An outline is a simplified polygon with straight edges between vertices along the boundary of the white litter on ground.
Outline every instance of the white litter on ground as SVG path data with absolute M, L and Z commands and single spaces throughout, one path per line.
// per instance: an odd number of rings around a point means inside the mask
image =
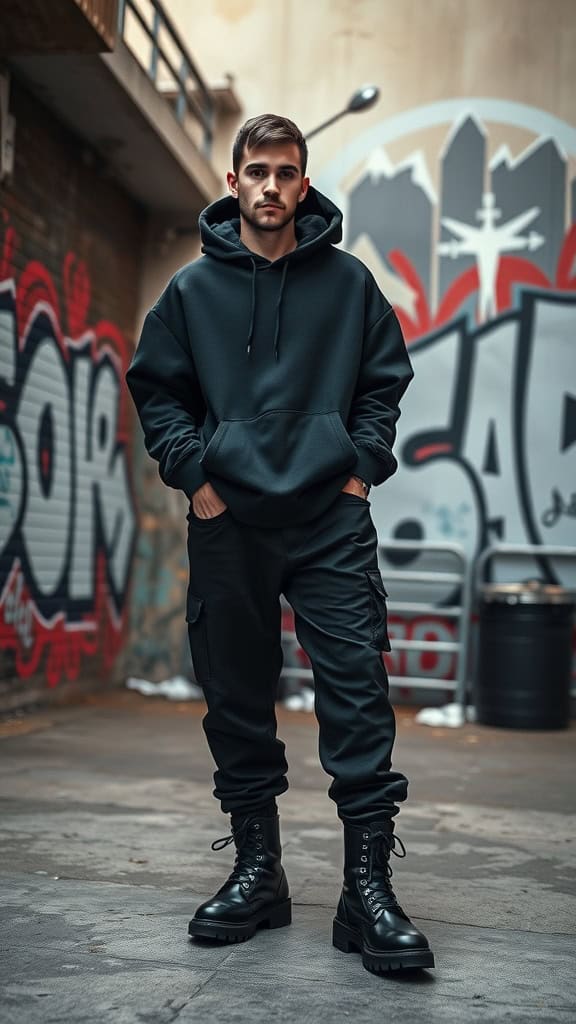
M 297 711 L 314 712 L 314 690 L 309 687 L 304 687 L 297 693 L 291 694 L 281 701 L 283 707 L 292 711 Z
M 461 704 L 455 702 L 439 707 L 430 707 L 421 709 L 415 716 L 415 723 L 431 726 L 442 726 L 451 728 L 455 728 L 464 725 L 466 721 L 472 722 L 476 720 L 475 706 L 469 705 L 464 708 Z
M 182 676 L 175 676 L 157 683 L 134 677 L 129 677 L 126 682 L 126 687 L 147 696 L 158 696 L 177 701 L 196 700 L 204 700 L 203 689 L 195 683 Z

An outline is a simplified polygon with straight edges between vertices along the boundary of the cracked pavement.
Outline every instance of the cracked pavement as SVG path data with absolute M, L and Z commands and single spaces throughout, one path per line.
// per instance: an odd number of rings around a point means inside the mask
M 230 849 L 214 854 L 209 843 L 228 832 L 228 822 L 211 795 L 213 770 L 201 726 L 203 705 L 158 703 L 131 693 L 111 692 L 79 704 L 28 715 L 0 727 L 3 786 L 0 836 L 2 983 L 0 1010 L 4 1024 L 102 1024 L 147 1024 L 287 1021 L 302 1024 L 332 1024 L 334 1020 L 414 1022 L 572 1022 L 576 1017 L 576 807 L 574 780 L 576 726 L 557 732 L 526 732 L 488 728 L 470 723 L 460 729 L 430 728 L 414 723 L 415 708 L 398 707 L 394 765 L 410 778 L 409 797 L 396 822 L 409 856 L 394 862 L 394 885 L 400 901 L 429 938 L 436 955 L 436 970 L 380 978 L 365 972 L 357 955 L 346 955 L 331 947 L 331 923 L 339 892 L 342 860 L 341 830 L 317 756 L 317 729 L 313 716 L 278 709 L 279 733 L 287 743 L 291 788 L 279 799 L 285 862 L 293 901 L 293 926 L 259 933 L 249 942 L 232 946 L 187 941 L 187 923 L 196 905 L 220 885 L 234 858 Z

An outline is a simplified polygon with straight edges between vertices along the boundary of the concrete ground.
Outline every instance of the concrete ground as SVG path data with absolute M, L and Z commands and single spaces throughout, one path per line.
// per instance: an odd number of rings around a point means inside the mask
M 331 946 L 331 921 L 339 892 L 342 857 L 340 828 L 317 757 L 317 733 L 313 715 L 278 711 L 291 765 L 290 790 L 280 799 L 285 860 L 294 903 L 293 927 L 259 932 L 252 941 L 232 946 L 188 942 L 187 922 L 196 905 L 220 884 L 234 859 L 230 847 L 213 854 L 210 841 L 226 834 L 228 824 L 211 795 L 211 764 L 201 728 L 202 705 L 171 705 L 120 692 L 5 723 L 0 730 L 2 789 L 1 837 L 3 991 L 0 1014 L 6 1024 L 46 1022 L 144 1024 L 293 1021 L 302 1024 L 405 1022 L 571 1022 L 576 1020 L 576 802 L 574 796 L 576 728 L 559 732 L 516 732 L 469 724 L 454 730 L 416 725 L 413 709 L 399 708 L 395 766 L 410 777 L 410 797 L 396 822 L 409 856 L 393 860 L 394 883 L 399 899 L 429 938 L 436 954 L 436 970 L 379 978 L 365 971 L 357 954 L 344 955 Z

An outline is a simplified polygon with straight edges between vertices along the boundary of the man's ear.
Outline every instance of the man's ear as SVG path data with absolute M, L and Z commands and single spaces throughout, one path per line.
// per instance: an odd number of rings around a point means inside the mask
M 298 202 L 302 202 L 306 197 L 310 183 L 310 177 L 303 177 L 302 182 L 301 190 L 300 194 L 298 198 Z
M 228 186 L 229 191 L 236 199 L 238 196 L 238 180 L 237 175 L 233 172 L 228 172 L 226 178 Z

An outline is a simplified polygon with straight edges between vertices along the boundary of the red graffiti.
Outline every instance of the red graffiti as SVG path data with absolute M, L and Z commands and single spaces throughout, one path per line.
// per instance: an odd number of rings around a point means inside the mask
M 410 316 L 400 305 L 395 309 L 407 342 L 413 341 L 451 321 L 458 313 L 471 296 L 477 295 L 480 284 L 476 266 L 462 273 L 449 287 L 439 306 L 436 316 L 431 315 L 427 301 L 425 288 L 410 260 L 397 249 L 388 254 L 389 262 L 395 271 L 415 293 L 415 317 Z M 558 260 L 555 280 L 551 281 L 537 266 L 525 259 L 511 256 L 502 256 L 499 261 L 496 283 L 496 299 L 497 313 L 501 314 L 514 306 L 514 291 L 519 285 L 564 291 L 576 291 L 576 274 L 571 271 L 576 265 L 576 224 L 567 232 Z
M 73 337 L 79 337 L 86 329 L 86 321 L 90 304 L 91 290 L 90 281 L 85 263 L 77 258 L 75 254 L 69 252 L 64 259 L 63 276 L 69 334 Z
M 9 223 L 9 218 L 6 210 L 1 210 L 0 215 L 4 228 L 4 235 L 2 243 L 0 261 L 0 281 L 12 276 L 12 271 L 13 259 L 16 246 L 16 233 L 13 227 Z

